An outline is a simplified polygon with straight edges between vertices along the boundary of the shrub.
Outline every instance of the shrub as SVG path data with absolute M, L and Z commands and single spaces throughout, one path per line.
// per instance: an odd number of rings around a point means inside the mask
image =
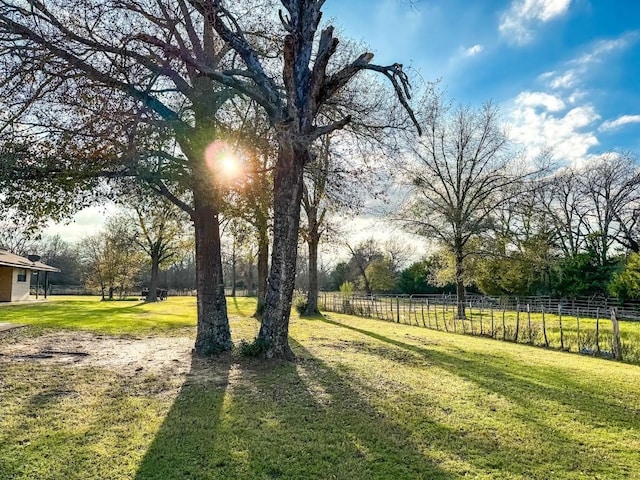
M 245 357 L 251 357 L 255 358 L 260 357 L 266 352 L 270 342 L 260 338 L 255 338 L 252 342 L 248 342 L 244 339 L 240 341 L 238 348 L 241 355 Z
M 302 316 L 305 312 L 307 308 L 307 302 L 305 298 L 303 297 L 299 297 L 295 300 L 294 305 L 294 307 L 297 312 Z
M 340 292 L 345 296 L 351 296 L 353 293 L 354 289 L 354 285 L 352 282 L 346 281 L 339 287 Z

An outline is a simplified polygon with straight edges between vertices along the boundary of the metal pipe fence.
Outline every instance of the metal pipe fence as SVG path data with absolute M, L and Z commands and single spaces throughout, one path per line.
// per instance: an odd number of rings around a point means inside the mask
M 620 360 L 640 364 L 640 305 L 620 305 L 612 299 L 553 299 L 549 297 L 489 297 L 477 295 L 469 295 L 462 306 L 453 295 L 356 295 L 346 296 L 340 293 L 322 292 L 319 296 L 319 306 L 321 310 L 372 318 L 453 333 L 481 336 L 501 340 Z

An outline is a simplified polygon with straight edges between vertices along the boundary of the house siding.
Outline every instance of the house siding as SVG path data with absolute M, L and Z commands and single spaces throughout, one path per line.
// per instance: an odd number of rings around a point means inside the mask
M 9 267 L 0 267 L 0 302 L 10 302 L 12 299 L 13 269 L 14 268 Z
M 31 270 L 25 269 L 14 268 L 12 276 L 12 284 L 11 301 L 25 301 L 30 299 Z M 18 282 L 18 275 L 24 271 L 26 272 L 26 281 L 22 282 Z

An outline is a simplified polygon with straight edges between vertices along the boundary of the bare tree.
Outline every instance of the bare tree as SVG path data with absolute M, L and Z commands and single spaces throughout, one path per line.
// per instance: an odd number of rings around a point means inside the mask
M 318 306 L 318 249 L 325 226 L 326 217 L 328 213 L 327 198 L 327 184 L 330 173 L 330 136 L 326 135 L 321 140 L 320 148 L 315 157 L 314 161 L 307 166 L 306 173 L 306 181 L 303 185 L 302 206 L 306 216 L 306 225 L 301 230 L 302 236 L 308 247 L 308 263 L 309 277 L 306 307 L 304 314 L 311 316 L 319 313 Z
M 10 221 L 2 221 L 0 224 L 0 248 L 4 249 L 17 255 L 24 256 L 35 252 L 38 245 L 38 236 L 32 228 L 19 225 Z
M 136 232 L 135 239 L 136 243 L 146 254 L 151 263 L 150 281 L 148 287 L 148 293 L 146 297 L 146 302 L 156 302 L 160 269 L 162 265 L 177 255 L 180 250 L 184 249 L 186 244 L 185 240 L 186 234 L 184 213 L 179 210 L 172 204 L 167 201 L 156 199 L 150 203 L 142 202 L 134 207 L 135 215 L 134 223 Z
M 384 253 L 375 239 L 370 238 L 354 246 L 347 243 L 346 245 L 351 254 L 350 264 L 354 267 L 360 277 L 365 292 L 368 296 L 372 294 L 372 288 L 367 269 L 373 262 L 384 260 Z
M 345 127 L 352 120 L 348 113 L 336 120 L 322 116 L 323 109 L 360 71 L 371 70 L 385 75 L 392 84 L 399 99 L 413 119 L 413 114 L 407 102 L 409 96 L 408 79 L 400 64 L 381 66 L 370 64 L 374 54 L 364 53 L 345 65 L 337 67 L 330 64 L 339 44 L 332 27 L 328 26 L 318 33 L 324 0 L 282 0 L 283 9 L 279 14 L 285 33 L 283 40 L 282 92 L 242 30 L 236 17 L 226 8 L 221 0 L 209 0 L 193 3 L 225 42 L 244 61 L 244 69 L 226 75 L 216 74 L 210 76 L 247 94 L 264 108 L 276 130 L 278 153 L 274 175 L 274 239 L 270 274 L 259 338 L 266 346 L 266 357 L 294 358 L 288 343 L 289 318 L 295 278 L 297 245 L 303 184 L 304 167 L 312 160 L 311 145 L 315 139 Z
M 141 252 L 136 249 L 135 235 L 130 223 L 123 218 L 112 217 L 107 221 L 104 231 L 82 239 L 79 244 L 79 254 L 85 271 L 86 281 L 88 285 L 100 286 L 103 301 L 107 294 L 109 300 L 113 299 L 114 294 L 117 290 L 121 298 L 131 289 L 142 264 Z
M 458 305 L 457 316 L 465 319 L 465 259 L 473 253 L 468 247 L 471 239 L 486 231 L 489 227 L 493 209 L 517 193 L 516 185 L 535 173 L 515 164 L 516 160 L 507 142 L 507 136 L 502 129 L 498 109 L 489 102 L 477 110 L 466 107 L 450 108 L 444 105 L 440 96 L 435 95 L 428 105 L 423 137 L 414 150 L 416 161 L 405 167 L 407 178 L 412 186 L 412 196 L 399 217 L 407 227 L 416 233 L 435 239 L 453 253 L 455 267 L 455 280 Z
M 584 169 L 579 176 L 582 194 L 589 200 L 590 207 L 585 224 L 592 247 L 598 258 L 600 265 L 605 266 L 609 260 L 611 247 L 616 243 L 633 248 L 634 244 L 633 230 L 637 219 L 636 211 L 640 197 L 640 170 L 634 158 L 628 154 L 620 154 L 611 152 L 604 155 Z
M 552 225 L 555 236 L 554 241 L 566 257 L 574 257 L 586 248 L 587 234 L 587 214 L 590 208 L 588 197 L 583 194 L 579 179 L 580 173 L 573 168 L 565 167 L 543 182 L 540 188 L 536 190 L 536 197 L 540 202 L 543 212 L 547 215 Z
M 239 130 L 241 137 L 237 140 L 242 152 L 243 167 L 241 175 L 236 176 L 231 195 L 224 211 L 230 216 L 241 218 L 247 223 L 252 226 L 257 250 L 257 299 L 255 317 L 260 318 L 263 311 L 267 287 L 271 217 L 273 198 L 273 183 L 272 172 L 277 150 L 274 134 L 263 111 L 254 101 L 242 103 L 234 101 L 241 123 Z

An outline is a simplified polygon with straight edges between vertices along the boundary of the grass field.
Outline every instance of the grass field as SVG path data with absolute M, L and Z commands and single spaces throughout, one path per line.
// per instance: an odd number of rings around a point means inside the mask
M 133 365 L 127 370 L 83 361 L 63 363 L 6 353 L 51 334 L 69 335 L 71 345 L 79 338 L 89 338 L 85 346 L 97 346 L 116 338 L 134 345 L 160 341 L 179 344 L 183 336 L 194 337 L 195 305 L 193 298 L 171 298 L 166 302 L 150 305 L 82 299 L 54 299 L 47 304 L 1 308 L 0 320 L 28 323 L 30 327 L 0 336 L 0 479 L 323 479 L 586 478 L 640 478 L 640 367 L 522 345 L 337 314 L 309 319 L 291 318 L 291 344 L 299 360 L 294 364 L 266 364 L 231 353 L 209 361 L 191 359 L 185 375 L 170 375 Z M 250 299 L 229 300 L 233 340 L 254 338 L 259 326 L 250 316 L 255 305 Z M 167 352 L 169 365 L 174 352 Z
M 138 300 L 114 301 L 100 301 L 100 297 L 62 296 L 54 296 L 47 302 L 27 304 L 19 304 L 0 307 L 0 321 L 30 325 L 37 329 L 47 328 L 76 329 L 100 333 L 121 334 L 153 333 L 168 332 L 184 327 L 192 327 L 195 323 L 196 297 L 184 297 L 167 302 L 148 304 Z

